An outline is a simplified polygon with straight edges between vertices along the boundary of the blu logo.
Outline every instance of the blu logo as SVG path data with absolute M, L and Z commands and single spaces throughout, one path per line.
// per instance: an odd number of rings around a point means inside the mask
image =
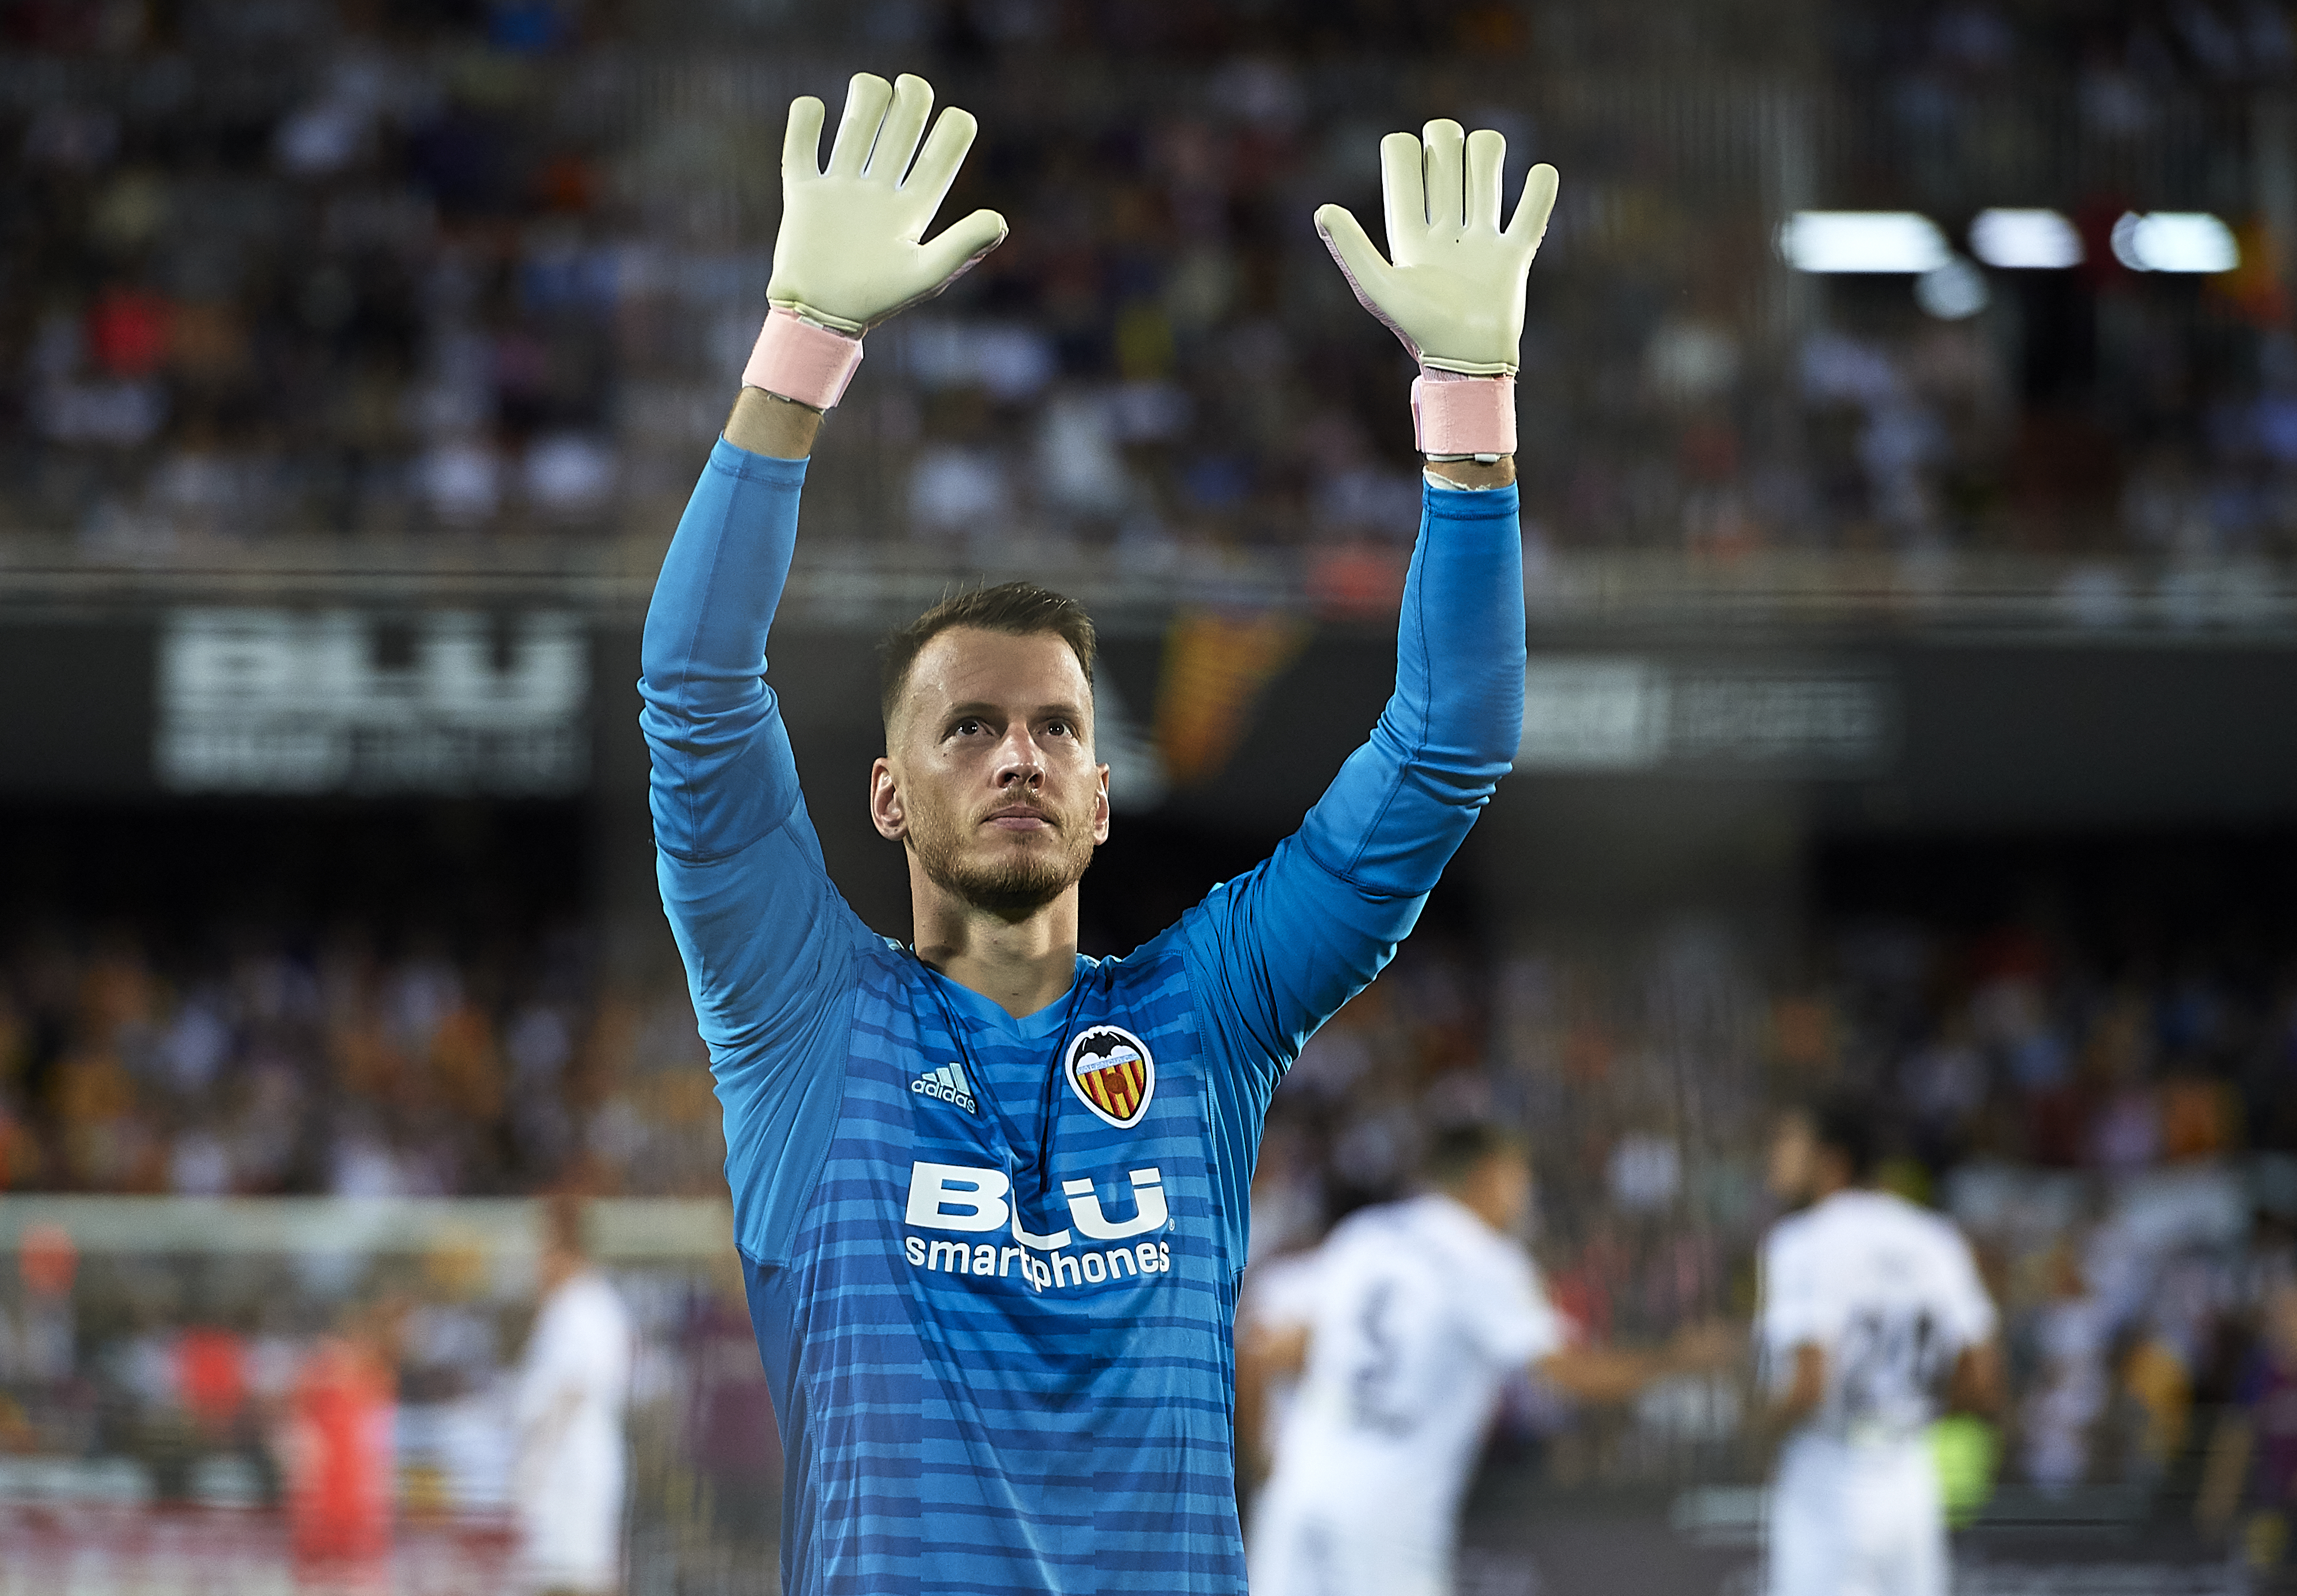
M 1024 1230 L 1012 1206 L 1010 1177 L 997 1169 L 918 1161 L 913 1163 L 905 1213 L 906 1222 L 919 1229 L 984 1233 L 1010 1226 L 1015 1238 L 1030 1246 L 1048 1251 L 1068 1246 L 1072 1235 L 1066 1229 L 1040 1237 Z M 1111 1220 L 1104 1211 L 1092 1179 L 1065 1179 L 1061 1188 L 1074 1230 L 1089 1240 L 1114 1241 L 1157 1231 L 1169 1224 L 1169 1210 L 1159 1168 L 1148 1167 L 1128 1172 L 1135 1212 L 1128 1218 Z

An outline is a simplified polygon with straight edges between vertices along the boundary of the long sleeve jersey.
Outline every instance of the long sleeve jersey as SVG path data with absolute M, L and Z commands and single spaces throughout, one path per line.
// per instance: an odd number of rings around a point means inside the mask
M 794 1595 L 1243 1592 L 1246 1582 L 1233 1497 L 1232 1312 L 1247 1243 L 1248 1184 L 1269 1098 L 1307 1038 L 1386 964 L 1503 772 L 1519 734 L 1525 638 L 1516 491 L 1429 489 L 1403 605 L 1395 690 L 1375 728 L 1294 835 L 1254 870 L 1216 886 L 1175 925 L 1124 958 L 1080 958 L 1067 994 L 1020 1019 L 866 928 L 827 878 L 766 666 L 766 641 L 794 550 L 805 463 L 758 456 L 717 443 L 666 555 L 645 629 L 643 694 L 659 880 L 722 1103 L 737 1249 L 786 1451 L 782 1584 Z

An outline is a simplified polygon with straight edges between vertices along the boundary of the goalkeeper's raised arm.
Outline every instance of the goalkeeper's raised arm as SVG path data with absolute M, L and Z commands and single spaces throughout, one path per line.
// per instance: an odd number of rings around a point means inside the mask
M 1416 440 L 1426 457 L 1422 523 L 1410 566 L 1399 627 L 1395 689 L 1370 739 L 1349 760 L 1299 831 L 1261 868 L 1215 892 L 1197 914 L 1189 942 L 1218 946 L 1233 1030 L 1250 1036 L 1261 1103 L 1307 1035 L 1386 963 L 1507 769 L 1521 734 L 1525 636 L 1513 405 L 1527 274 L 1554 201 L 1557 173 L 1544 163 L 1532 168 L 1511 218 L 1503 219 L 1503 136 L 1436 119 L 1418 136 L 1391 133 L 1380 144 L 1388 256 L 1382 256 L 1348 210 L 1330 204 L 1317 210 L 1315 225 L 1363 306 L 1395 333 L 1421 366 L 1411 391 Z
M 810 95 L 792 103 L 782 153 L 784 202 L 763 323 L 722 438 L 715 445 L 669 548 L 645 622 L 641 683 L 659 882 L 726 1107 L 730 1180 L 745 1233 L 762 1234 L 773 1215 L 778 1152 L 825 1108 L 826 1081 L 811 1053 L 852 1006 L 843 977 L 869 935 L 826 877 L 775 693 L 766 683 L 767 636 L 792 562 L 806 462 L 825 413 L 836 406 L 861 358 L 865 333 L 901 309 L 939 292 L 1005 238 L 1006 222 L 995 211 L 976 210 L 928 240 L 925 234 L 976 134 L 974 117 L 951 107 L 926 131 L 934 96 L 923 78 L 854 76 L 826 169 L 819 160 L 824 104 Z

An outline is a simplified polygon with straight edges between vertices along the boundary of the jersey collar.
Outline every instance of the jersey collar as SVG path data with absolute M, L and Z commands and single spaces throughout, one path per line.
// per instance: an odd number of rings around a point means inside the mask
M 1094 961 L 1079 954 L 1070 986 L 1038 1010 L 1018 1019 L 985 996 L 946 976 L 918 958 L 918 967 L 935 983 L 953 1011 L 976 1026 L 987 1028 L 1020 1041 L 1047 1041 L 1060 1032 L 1068 1022 L 1077 983 Z

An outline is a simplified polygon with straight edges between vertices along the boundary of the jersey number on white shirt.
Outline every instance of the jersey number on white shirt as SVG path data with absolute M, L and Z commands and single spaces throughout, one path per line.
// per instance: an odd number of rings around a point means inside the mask
M 1901 1422 L 1925 1411 L 1943 1382 L 1949 1349 L 1929 1310 L 1869 1309 L 1854 1314 L 1847 1322 L 1840 1346 L 1841 1363 L 1839 1380 L 1843 1419 L 1853 1424 L 1873 1421 Z
M 1358 1320 L 1362 1355 L 1350 1375 L 1351 1416 L 1357 1427 L 1395 1438 L 1407 1436 L 1414 1427 L 1415 1416 L 1401 1393 L 1404 1350 L 1403 1329 L 1394 1322 L 1403 1282 L 1392 1276 L 1372 1282 L 1364 1296 Z

